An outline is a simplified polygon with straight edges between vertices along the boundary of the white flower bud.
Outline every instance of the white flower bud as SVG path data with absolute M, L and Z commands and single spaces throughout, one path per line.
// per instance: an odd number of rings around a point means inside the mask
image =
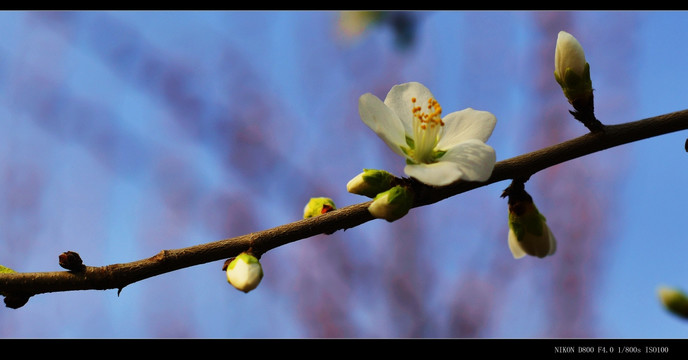
M 590 79 L 590 68 L 585 56 L 583 48 L 576 38 L 564 31 L 560 31 L 558 35 L 555 52 L 555 68 L 554 73 L 556 81 L 559 83 L 569 101 L 573 103 L 574 101 L 591 96 L 592 92 L 592 83 Z
M 408 213 L 413 204 L 413 195 L 411 191 L 405 187 L 401 186 L 396 186 L 388 190 L 377 195 L 372 203 L 368 208 L 369 212 L 375 217 L 387 220 L 388 222 L 392 222 L 402 217 Z
M 378 194 L 391 188 L 391 183 L 395 178 L 395 176 L 384 170 L 364 169 L 364 171 L 352 179 L 347 184 L 347 191 L 351 193 L 365 196 L 373 198 Z
M 555 71 L 560 79 L 564 78 L 566 69 L 570 69 L 579 76 L 582 76 L 585 68 L 586 60 L 582 46 L 574 36 L 564 31 L 559 31 L 555 52 Z
M 246 293 L 256 288 L 262 279 L 263 275 L 262 266 L 256 257 L 248 253 L 244 252 L 233 259 L 227 266 L 226 270 L 228 282 L 237 289 Z
M 546 218 L 541 214 L 533 202 L 532 198 L 525 190 L 523 183 L 512 182 L 512 184 L 505 190 L 501 197 L 508 197 L 508 223 L 509 227 L 508 240 L 508 246 L 514 258 L 518 259 L 528 255 L 544 258 L 555 253 L 557 246 L 556 240 L 546 222 Z
M 514 229 L 513 223 L 510 223 L 510 228 L 508 236 L 508 244 L 514 258 L 518 259 L 528 255 L 535 256 L 541 258 L 554 254 L 557 246 L 555 238 L 542 216 L 538 213 L 540 220 L 536 220 L 530 225 L 540 227 L 540 232 L 527 231 L 533 228 L 531 227 L 523 229 L 527 230 L 523 232 L 519 240 Z

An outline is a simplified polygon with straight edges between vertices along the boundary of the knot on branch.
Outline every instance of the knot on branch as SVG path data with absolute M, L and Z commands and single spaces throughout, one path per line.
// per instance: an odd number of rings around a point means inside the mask
M 72 251 L 68 251 L 59 255 L 59 265 L 64 268 L 70 271 L 76 272 L 80 272 L 85 270 L 85 266 L 83 262 L 78 253 Z
M 14 309 L 17 309 L 25 305 L 28 301 L 30 297 L 30 295 L 18 294 L 10 294 L 5 296 L 4 301 L 6 307 Z

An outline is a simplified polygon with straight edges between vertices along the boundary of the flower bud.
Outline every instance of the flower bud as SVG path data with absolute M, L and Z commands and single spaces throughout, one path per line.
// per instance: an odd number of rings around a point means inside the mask
M 347 183 L 347 191 L 351 193 L 366 196 L 370 198 L 374 198 L 378 194 L 390 189 L 392 187 L 391 183 L 395 178 L 395 176 L 384 170 L 369 169 L 364 169 L 364 171 L 352 179 Z
M 320 197 L 316 198 L 311 198 L 307 204 L 304 209 L 304 219 L 317 216 L 336 209 L 336 207 L 332 199 L 324 197 Z
M 592 94 L 592 83 L 590 77 L 590 69 L 585 57 L 583 49 L 577 39 L 570 34 L 564 31 L 560 31 L 558 35 L 555 52 L 555 69 L 554 73 L 556 81 L 558 82 L 567 98 L 571 103 L 589 98 Z
M 520 217 L 510 215 L 509 227 L 508 244 L 514 258 L 518 259 L 528 255 L 535 256 L 541 258 L 554 254 L 556 250 L 556 240 L 549 227 L 547 226 L 545 217 L 538 212 L 537 208 L 533 205 L 529 211 L 530 213 Z
M 413 193 L 408 188 L 401 186 L 396 186 L 388 190 L 378 194 L 374 199 L 372 203 L 368 208 L 369 212 L 375 217 L 384 219 L 390 222 L 392 222 L 406 215 L 413 205 Z
M 658 289 L 658 295 L 662 303 L 666 309 L 674 314 L 679 316 L 683 318 L 688 318 L 688 297 L 680 290 L 664 286 L 660 286 Z
M 226 270 L 228 282 L 237 289 L 246 293 L 256 288 L 260 282 L 263 276 L 263 271 L 260 263 L 256 257 L 248 253 L 243 252 L 233 259 L 227 266 Z
M 546 222 L 546 218 L 541 214 L 533 202 L 531 196 L 526 192 L 522 183 L 513 183 L 504 192 L 503 197 L 508 196 L 509 222 L 508 246 L 514 258 L 518 259 L 528 255 L 535 256 L 541 258 L 554 254 L 556 250 L 556 240 Z

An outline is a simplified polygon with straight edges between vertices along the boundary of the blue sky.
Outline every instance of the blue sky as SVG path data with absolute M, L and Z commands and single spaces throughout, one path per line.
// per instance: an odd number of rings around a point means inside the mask
M 630 168 L 629 181 L 622 185 L 624 204 L 617 209 L 623 214 L 618 224 L 621 241 L 616 245 L 608 277 L 610 286 L 604 292 L 607 299 L 601 312 L 608 324 L 615 324 L 613 331 L 624 337 L 686 337 L 686 325 L 682 320 L 666 317 L 661 308 L 652 305 L 656 303 L 655 290 L 659 283 L 686 289 L 686 272 L 688 268 L 682 258 L 687 248 L 684 235 L 681 229 L 686 220 L 683 205 L 688 197 L 680 190 L 688 177 L 685 168 L 688 161 L 681 147 L 686 141 L 685 133 L 676 133 L 628 145 L 628 149 L 633 155 L 635 165 Z M 683 109 L 688 97 L 681 89 L 681 79 L 688 75 L 679 60 L 688 54 L 684 35 L 688 29 L 684 20 L 687 12 L 651 12 L 643 15 L 642 32 L 638 39 L 642 45 L 639 58 L 638 119 Z M 620 307 L 613 299 L 625 298 Z M 612 281 L 619 278 L 627 279 L 623 281 Z M 618 320 L 626 318 L 627 323 Z
M 364 167 L 386 168 L 400 175 L 403 165 L 358 118 L 357 97 L 368 91 L 382 97 L 393 83 L 418 80 L 428 86 L 446 109 L 477 108 L 493 112 L 499 120 L 490 142 L 501 160 L 538 148 L 533 120 L 545 103 L 538 88 L 540 56 L 536 49 L 556 41 L 556 33 L 543 35 L 530 12 L 421 12 L 413 46 L 400 50 L 389 27 L 375 27 L 349 42 L 337 34 L 337 12 L 267 12 L 0 12 L 0 25 L 6 35 L 0 39 L 0 183 L 5 190 L 0 195 L 0 244 L 5 254 L 0 263 L 20 271 L 56 271 L 57 254 L 67 250 L 78 251 L 89 265 L 97 266 L 146 258 L 165 248 L 178 248 L 260 230 L 297 220 L 308 197 L 329 195 L 342 207 L 362 200 L 345 192 L 344 184 Z M 392 224 L 376 221 L 331 237 L 315 237 L 269 252 L 262 260 L 267 277 L 257 290 L 245 295 L 229 287 L 217 264 L 208 264 L 132 284 L 117 297 L 115 290 L 36 295 L 23 309 L 0 311 L 3 338 L 289 337 L 311 337 L 302 306 L 308 299 L 346 293 L 351 326 L 356 337 L 405 337 L 380 289 L 360 287 L 356 267 L 373 268 L 372 279 L 403 262 L 392 259 L 393 235 L 401 226 L 417 225 L 424 262 L 434 276 L 425 291 L 416 288 L 423 308 L 436 309 L 439 317 L 449 318 L 451 298 L 466 274 L 475 274 L 480 286 L 507 287 L 486 293 L 515 295 L 507 300 L 489 299 L 500 318 L 492 319 L 481 336 L 514 338 L 547 336 L 547 293 L 559 289 L 547 275 L 564 256 L 514 261 L 506 246 L 505 201 L 498 196 L 507 183 L 499 183 L 411 212 L 404 222 Z M 595 336 L 611 338 L 682 338 L 687 334 L 688 324 L 659 307 L 655 289 L 662 283 L 688 289 L 687 246 L 684 233 L 688 155 L 683 149 L 687 134 L 681 132 L 639 142 L 577 160 L 604 209 L 599 246 L 592 245 L 595 271 L 585 272 L 586 319 Z M 582 43 L 591 66 L 598 117 L 604 122 L 621 123 L 684 109 L 688 96 L 685 91 L 688 21 L 687 12 L 570 12 L 571 31 Z M 553 225 L 576 222 L 561 204 L 552 204 L 547 215 Z M 489 277 L 495 263 L 501 263 L 514 274 L 506 284 Z M 585 129 L 572 119 L 563 132 L 568 138 L 584 134 Z M 566 115 L 567 103 L 557 88 L 551 96 Z M 549 184 L 535 183 L 533 196 L 548 205 L 541 195 Z M 356 259 L 349 267 L 322 255 Z M 446 336 L 443 322 L 425 336 Z M 482 299 L 468 296 L 469 305 Z

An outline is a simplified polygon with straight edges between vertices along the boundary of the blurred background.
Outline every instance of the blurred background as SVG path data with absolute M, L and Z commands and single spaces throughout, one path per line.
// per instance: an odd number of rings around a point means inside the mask
M 410 81 L 422 82 L 434 93 L 446 113 L 468 107 L 494 112 L 499 122 L 489 142 L 500 161 L 584 134 L 587 130 L 567 113 L 570 107 L 553 77 L 554 49 L 559 30 L 570 31 L 582 44 L 591 67 L 597 118 L 609 125 L 687 109 L 688 12 L 482 12 L 478 11 L 362 13 L 328 11 L 0 12 L 0 254 L 0 263 L 21 272 L 59 271 L 58 254 L 69 250 L 78 252 L 88 266 L 136 261 L 166 249 L 180 248 L 267 229 L 300 219 L 309 197 L 328 196 L 340 207 L 367 200 L 346 192 L 345 183 L 365 168 L 385 169 L 402 176 L 404 163 L 358 118 L 357 99 L 368 91 L 383 99 L 392 85 Z M 265 276 L 259 288 L 245 295 L 228 285 L 220 261 L 170 273 L 126 286 L 118 297 L 116 290 L 38 294 L 19 310 L 0 308 L 0 336 L 7 338 L 414 338 L 686 338 L 688 323 L 662 309 L 655 290 L 662 284 L 688 289 L 688 244 L 685 233 L 688 171 L 684 132 L 641 141 L 561 164 L 536 174 L 526 185 L 560 243 L 554 257 L 514 260 L 507 246 L 507 204 L 499 195 L 509 182 L 496 183 L 413 211 L 397 222 L 373 221 L 352 229 L 306 239 L 270 251 L 261 258 Z

